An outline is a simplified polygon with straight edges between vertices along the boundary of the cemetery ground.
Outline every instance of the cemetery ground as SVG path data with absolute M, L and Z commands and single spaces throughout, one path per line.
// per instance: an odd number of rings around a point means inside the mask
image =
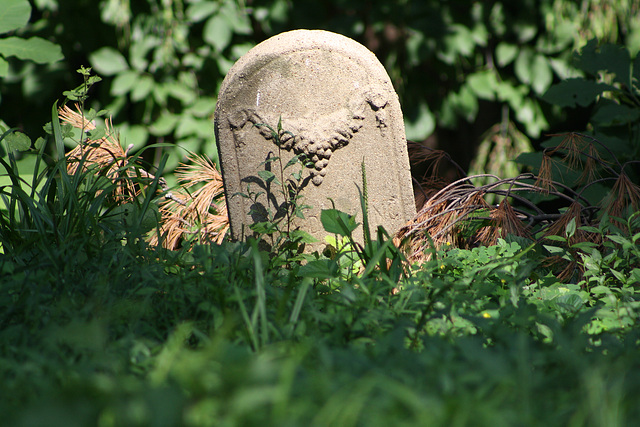
M 180 246 L 172 250 L 148 243 L 148 233 L 159 233 L 154 201 L 163 181 L 157 176 L 134 173 L 135 156 L 117 170 L 119 179 L 105 179 L 105 168 L 69 168 L 71 156 L 54 161 L 34 150 L 23 154 L 35 161 L 32 174 L 19 173 L 13 155 L 1 163 L 12 183 L 3 190 L 1 282 L 0 358 L 2 426 L 76 426 L 363 425 L 506 425 L 632 425 L 640 415 L 640 332 L 637 319 L 640 275 L 639 214 L 601 220 L 596 228 L 569 222 L 543 242 L 507 234 L 493 245 L 464 248 L 427 245 L 428 260 L 411 264 L 384 234 L 374 235 L 367 246 L 348 245 L 352 228 L 363 220 L 362 211 L 353 217 L 333 210 L 323 216 L 323 227 L 333 235 L 333 250 L 306 255 L 299 251 L 300 240 L 289 239 L 274 253 L 259 250 L 257 241 L 205 243 L 201 233 L 183 233 Z M 116 204 L 123 184 L 133 184 L 140 195 L 125 206 Z M 60 151 L 66 126 L 60 126 L 54 107 L 51 131 Z M 592 245 L 571 240 L 580 233 L 591 233 Z M 559 267 L 572 266 L 568 280 L 557 279 Z

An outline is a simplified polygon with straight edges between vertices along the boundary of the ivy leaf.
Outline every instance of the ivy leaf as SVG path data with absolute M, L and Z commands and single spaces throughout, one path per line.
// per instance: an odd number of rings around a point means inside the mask
M 601 71 L 605 71 L 615 74 L 614 81 L 631 86 L 631 64 L 630 55 L 626 47 L 612 44 L 605 44 L 598 48 L 597 40 L 591 39 L 577 56 L 577 66 L 592 75 L 596 75 Z

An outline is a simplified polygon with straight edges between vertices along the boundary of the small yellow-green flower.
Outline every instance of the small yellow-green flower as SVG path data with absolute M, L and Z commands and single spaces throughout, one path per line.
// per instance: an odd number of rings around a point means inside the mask
M 482 317 L 486 318 L 490 318 L 492 317 L 491 314 L 485 311 L 485 312 L 482 313 Z

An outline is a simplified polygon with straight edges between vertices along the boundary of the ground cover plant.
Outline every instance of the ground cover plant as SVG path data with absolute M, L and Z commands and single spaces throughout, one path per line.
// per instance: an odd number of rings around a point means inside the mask
M 90 125 L 102 112 L 83 111 L 87 86 L 96 82 L 87 68 L 80 70 L 85 82 L 66 96 L 79 103 L 78 112 L 54 105 L 48 130 L 58 156 L 48 157 L 42 143 L 10 129 L 2 134 L 3 204 L 0 213 L 0 305 L 1 410 L 5 425 L 129 425 L 152 426 L 193 425 L 627 425 L 638 417 L 640 336 L 637 324 L 640 277 L 640 221 L 634 163 L 616 153 L 605 161 L 597 156 L 600 134 L 568 134 L 563 147 L 552 145 L 539 154 L 538 168 L 529 175 L 498 181 L 496 185 L 472 186 L 473 176 L 447 186 L 428 197 L 412 229 L 413 241 L 377 230 L 362 247 L 350 240 L 359 218 L 329 209 L 321 217 L 334 245 L 325 254 L 299 255 L 290 239 L 280 254 L 260 250 L 257 240 L 230 242 L 206 231 L 221 210 L 210 205 L 218 196 L 211 170 L 203 188 L 170 188 L 162 181 L 162 167 L 153 169 L 118 145 L 114 127 Z M 573 155 L 585 162 L 595 158 L 601 174 L 582 183 L 549 176 L 543 163 L 556 155 L 565 163 Z M 590 196 L 580 190 L 595 182 L 609 183 L 613 198 Z M 533 206 L 553 197 L 568 201 L 556 214 L 537 211 Z M 171 229 L 160 225 L 182 217 L 180 239 L 164 246 Z M 32 172 L 24 175 L 16 164 L 34 157 Z M 496 207 L 480 201 L 486 192 L 501 198 Z M 183 213 L 157 207 L 162 200 L 185 208 Z M 65 153 L 64 138 L 76 139 L 77 148 Z M 432 229 L 430 216 L 448 217 Z M 521 187 L 534 194 L 530 197 L 514 196 Z M 205 209 L 192 207 L 206 193 Z M 440 206 L 442 191 L 449 192 L 447 205 Z M 196 158 L 203 171 L 211 167 L 204 159 Z M 418 258 L 412 242 L 422 244 Z M 366 220 L 366 197 L 360 222 Z M 577 273 L 560 275 L 569 266 Z M 597 98 L 606 104 L 617 97 Z M 635 121 L 626 124 L 633 135 Z

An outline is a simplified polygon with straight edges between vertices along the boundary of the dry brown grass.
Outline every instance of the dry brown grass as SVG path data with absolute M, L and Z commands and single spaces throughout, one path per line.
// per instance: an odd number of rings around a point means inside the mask
M 222 178 L 212 162 L 204 156 L 193 154 L 189 156 L 190 163 L 184 163 L 177 169 L 176 174 L 181 185 L 173 194 L 162 202 L 160 210 L 162 215 L 161 226 L 161 233 L 163 237 L 163 246 L 169 249 L 176 249 L 186 240 L 196 239 L 202 242 L 211 241 L 220 244 L 229 230 L 229 224 L 225 199 L 224 199 Z M 158 244 L 156 235 L 151 240 L 151 244 Z M 193 191 L 193 187 L 199 187 Z
M 161 204 L 160 234 L 152 233 L 149 238 L 150 244 L 157 245 L 162 241 L 164 248 L 176 249 L 186 242 L 196 239 L 202 242 L 211 241 L 219 244 L 224 238 L 229 228 L 229 223 L 223 191 L 222 178 L 212 162 L 206 157 L 193 154 L 187 159 L 192 163 L 184 163 L 175 171 L 180 185 L 175 191 L 170 191 L 161 177 L 159 180 L 166 197 Z M 134 161 L 122 147 L 110 120 L 105 120 L 106 133 L 104 137 L 94 140 L 84 140 L 66 155 L 69 174 L 75 174 L 80 167 L 83 172 L 91 170 L 109 179 L 116 185 L 113 194 L 114 204 L 123 204 L 140 194 L 140 186 L 152 181 L 155 177 Z M 83 134 L 96 129 L 96 125 L 87 119 L 76 105 L 77 112 L 66 106 L 59 108 L 59 114 L 63 122 L 82 130 Z

